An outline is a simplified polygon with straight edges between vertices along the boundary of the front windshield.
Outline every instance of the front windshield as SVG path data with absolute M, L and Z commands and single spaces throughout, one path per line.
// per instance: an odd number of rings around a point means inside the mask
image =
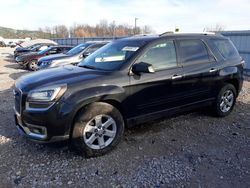
M 28 48 L 28 49 L 33 50 L 34 50 L 40 47 L 42 45 L 40 44 L 35 44 L 37 45 L 33 45 L 29 47 Z
M 121 67 L 124 62 L 128 59 L 141 47 L 145 44 L 145 41 L 114 41 L 104 46 L 80 62 L 79 65 L 81 67 L 104 70 L 108 71 L 117 70 Z
M 52 49 L 54 47 L 49 47 L 45 49 L 38 52 L 39 55 L 42 55 L 46 53 Z
M 81 44 L 73 48 L 66 53 L 66 55 L 71 55 L 69 56 L 75 55 L 81 52 L 92 43 L 84 43 L 86 44 Z

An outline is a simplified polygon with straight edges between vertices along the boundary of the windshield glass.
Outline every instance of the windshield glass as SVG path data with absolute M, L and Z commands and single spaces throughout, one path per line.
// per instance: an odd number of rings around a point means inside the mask
M 26 47 L 26 49 L 33 49 L 41 45 L 39 44 L 36 44 Z
M 132 56 L 139 48 L 145 44 L 145 41 L 115 41 L 113 42 L 108 44 L 104 46 L 83 60 L 79 63 L 79 66 L 93 69 L 108 70 L 106 71 L 118 70 L 124 62 Z
M 53 47 L 49 47 L 45 49 L 38 52 L 39 55 L 42 55 L 50 51 Z
M 28 48 L 28 49 L 33 50 L 34 50 L 40 47 L 42 45 L 40 44 L 36 45 L 35 45 Z
M 84 43 L 86 44 L 81 44 L 73 48 L 66 53 L 66 55 L 71 55 L 69 56 L 75 55 L 81 52 L 92 43 Z

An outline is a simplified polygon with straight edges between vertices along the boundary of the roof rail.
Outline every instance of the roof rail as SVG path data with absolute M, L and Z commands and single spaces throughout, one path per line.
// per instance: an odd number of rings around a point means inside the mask
M 165 32 L 159 35 L 160 36 L 166 36 L 170 34 L 194 34 L 209 35 L 215 35 L 220 33 L 212 32 L 175 32 L 167 31 L 169 32 Z
M 152 36 L 154 34 L 137 34 L 135 35 L 130 36 L 133 37 L 137 37 L 148 36 Z
M 165 36 L 170 34 L 174 34 L 174 32 L 170 31 L 166 31 L 168 32 L 165 32 L 161 34 L 158 35 L 160 36 Z
M 176 32 L 173 34 L 195 34 L 208 35 L 214 35 L 218 33 L 213 32 Z

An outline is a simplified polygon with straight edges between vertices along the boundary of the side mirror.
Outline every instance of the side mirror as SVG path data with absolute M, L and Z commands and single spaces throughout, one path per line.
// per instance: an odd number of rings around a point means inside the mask
M 82 55 L 83 58 L 85 58 L 91 54 L 90 52 L 84 52 Z
M 136 74 L 145 73 L 154 73 L 155 71 L 152 65 L 148 63 L 142 62 L 138 63 L 137 63 L 132 66 L 132 72 Z

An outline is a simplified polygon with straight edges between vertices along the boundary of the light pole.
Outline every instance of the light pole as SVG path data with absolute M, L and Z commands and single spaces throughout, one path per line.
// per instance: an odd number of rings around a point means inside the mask
M 135 36 L 137 32 L 137 30 L 136 32 L 137 26 L 137 22 L 138 18 L 135 18 L 135 22 L 134 31 Z
M 115 26 L 116 27 L 114 19 L 112 24 L 113 26 L 113 32 L 112 30 L 113 39 L 115 36 L 115 28 L 116 30 Z

